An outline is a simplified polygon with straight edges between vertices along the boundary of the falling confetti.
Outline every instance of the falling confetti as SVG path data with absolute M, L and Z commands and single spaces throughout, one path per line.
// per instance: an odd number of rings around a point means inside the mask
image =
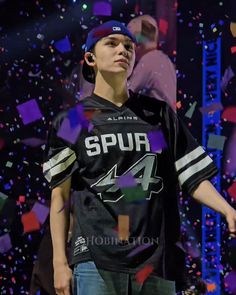
M 5 234 L 1 236 L 0 237 L 0 253 L 4 253 L 10 250 L 12 247 L 11 239 L 8 233 Z
M 236 182 L 235 182 L 227 189 L 229 190 L 227 190 L 231 198 L 235 201 L 236 201 Z
M 136 274 L 135 276 L 136 280 L 139 284 L 143 284 L 148 277 L 149 277 L 152 272 L 153 272 L 154 268 L 152 265 L 147 265 L 137 273 Z
M 37 248 L 44 232 L 43 223 L 47 223 L 47 215 L 50 199 L 50 192 L 47 184 L 42 175 L 41 167 L 47 135 L 47 131 L 52 123 L 53 118 L 71 102 L 62 91 L 73 67 L 77 65 L 82 58 L 83 46 L 87 32 L 95 24 L 101 20 L 97 15 L 87 16 L 90 10 L 90 3 L 75 1 L 72 14 L 68 2 L 62 1 L 34 1 L 23 5 L 16 1 L 10 9 L 6 10 L 7 1 L 1 1 L 1 35 L 0 44 L 1 66 L 1 83 L 0 132 L 0 150 L 2 154 L 0 206 L 0 240 L 6 240 L 0 244 L 1 259 L 0 294 L 27 294 L 29 289 L 31 273 L 29 265 L 33 266 L 37 256 Z M 184 43 L 180 43 L 180 50 L 171 52 L 174 61 L 178 57 L 177 73 L 179 86 L 177 108 L 179 113 L 191 120 L 188 127 L 192 130 L 199 129 L 196 109 L 192 112 L 196 100 L 198 105 L 202 104 L 199 93 L 201 80 L 198 79 L 197 69 L 201 62 L 201 57 L 196 53 L 201 51 L 202 41 L 208 39 L 209 35 L 216 37 L 221 34 L 223 26 L 228 26 L 228 19 L 223 11 L 223 1 L 219 1 L 215 7 L 205 4 L 207 12 L 207 18 L 201 6 L 185 10 L 179 7 L 177 14 L 178 28 L 180 35 L 177 39 L 181 41 L 181 31 L 185 32 L 184 37 Z M 222 89 L 225 93 L 227 105 L 215 104 L 213 96 L 208 107 L 204 109 L 200 108 L 201 113 L 211 116 L 217 111 L 223 110 L 219 125 L 224 128 L 223 123 L 227 122 L 235 124 L 234 98 L 227 94 L 228 88 L 234 77 L 231 72 L 230 78 Z M 136 185 L 133 178 L 127 176 L 117 182 L 127 202 L 139 202 L 145 201 L 145 195 L 140 185 Z M 198 216 L 189 221 L 185 217 L 191 210 L 189 199 L 180 195 L 180 200 L 186 210 L 181 212 L 183 230 L 190 227 L 192 231 L 187 239 L 197 243 L 198 238 L 195 231 L 202 227 Z M 73 116 L 67 118 L 65 129 L 61 131 L 61 138 L 73 143 L 79 135 L 80 128 Z M 140 4 L 136 4 L 133 10 L 128 11 L 132 2 L 124 0 L 124 8 L 118 9 L 120 19 L 125 22 L 136 15 L 144 13 Z M 234 184 L 235 177 L 232 169 L 222 177 L 226 184 L 225 189 L 234 202 L 236 198 Z M 193 278 L 201 276 L 199 261 L 190 255 L 186 259 L 188 274 Z M 89 121 L 93 118 L 93 112 L 87 113 L 82 110 L 78 110 L 78 121 L 82 123 L 81 128 L 87 128 L 91 131 L 93 127 Z M 97 14 L 107 16 L 114 13 L 114 2 L 97 1 L 101 4 L 96 10 Z M 227 238 L 222 240 L 222 275 L 231 272 L 224 258 L 227 247 Z M 162 15 L 158 22 L 160 33 L 167 36 L 172 30 Z M 228 47 L 232 59 L 235 55 L 235 42 Z M 223 148 L 224 138 L 217 142 L 213 141 L 215 148 Z M 148 267 L 147 274 L 141 275 L 140 282 L 145 282 L 145 276 L 152 272 L 152 267 Z M 46 209 L 44 213 L 34 208 L 38 203 Z M 164 50 L 169 45 L 160 40 L 160 48 Z M 158 151 L 160 147 L 154 140 L 152 150 Z M 221 223 L 222 235 L 226 232 L 225 224 Z M 224 18 L 223 24 L 219 19 L 212 21 L 215 16 Z M 101 3 L 106 3 L 108 10 L 102 9 Z M 22 217 L 27 220 L 25 225 L 20 223 Z M 181 67 L 181 58 L 187 66 Z M 231 23 L 231 33 L 236 31 Z M 184 5 L 190 5 L 192 1 L 187 1 Z M 27 214 L 31 214 L 31 218 L 26 218 Z M 193 93 L 196 86 L 198 93 Z M 210 285 L 211 290 L 216 286 Z M 227 132 L 221 134 L 228 136 Z M 76 29 L 76 35 L 72 32 Z M 14 269 L 18 270 L 13 274 Z
M 26 213 L 22 215 L 21 220 L 24 227 L 24 233 L 27 233 L 41 229 L 40 228 L 40 224 L 38 218 L 37 220 L 37 215 L 32 211 L 28 212 L 30 213 Z
M 226 139 L 226 137 L 224 136 L 212 134 L 209 134 L 209 137 L 207 145 L 208 148 L 223 150 L 225 141 Z
M 79 123 L 76 127 L 72 128 L 70 122 L 71 121 L 67 118 L 64 118 L 63 122 L 62 123 L 60 128 L 57 133 L 57 136 L 69 142 L 70 143 L 74 144 L 79 136 L 79 135 L 81 131 L 82 127 Z
M 17 106 L 17 110 L 18 110 L 23 122 L 25 125 L 33 122 L 42 118 L 42 115 L 37 103 L 35 99 L 33 99 Z
M 188 111 L 185 113 L 185 117 L 189 118 L 190 119 L 191 119 L 195 110 L 197 103 L 198 102 L 194 102 L 190 107 Z
M 152 153 L 153 152 L 161 153 L 162 151 L 163 150 L 167 148 L 167 146 L 164 135 L 162 131 L 152 131 L 148 133 L 148 137 L 150 144 Z
M 37 218 L 40 223 L 40 224 L 44 224 L 44 221 L 45 223 L 47 217 L 48 217 L 49 212 L 49 208 L 48 207 L 37 202 L 36 202 L 33 207 L 32 210 L 35 214 Z
M 233 123 L 236 123 L 236 107 L 230 107 L 226 108 L 223 112 L 221 117 L 226 120 Z
M 118 218 L 118 231 L 119 239 L 122 241 L 127 241 L 129 238 L 129 216 L 125 215 L 119 215 Z

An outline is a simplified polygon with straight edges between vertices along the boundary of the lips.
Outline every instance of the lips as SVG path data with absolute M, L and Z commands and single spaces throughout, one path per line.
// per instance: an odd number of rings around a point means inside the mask
M 125 59 L 120 59 L 114 62 L 123 62 L 127 64 L 128 66 L 129 64 L 129 62 Z

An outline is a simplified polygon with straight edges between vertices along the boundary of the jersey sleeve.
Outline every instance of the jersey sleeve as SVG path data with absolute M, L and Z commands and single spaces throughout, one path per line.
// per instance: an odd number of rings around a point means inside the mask
M 63 121 L 66 116 L 66 112 L 64 112 L 59 114 L 53 122 L 49 132 L 47 143 L 44 156 L 43 171 L 44 176 L 49 183 L 51 190 L 67 179 L 78 169 L 78 163 L 75 148 L 72 144 L 61 138 L 57 134 L 59 129 Z
M 171 109 L 171 108 L 167 106 L 168 111 L 167 112 L 168 114 L 165 119 L 167 123 L 168 127 L 169 137 L 169 142 L 171 147 L 175 169 L 178 179 L 181 188 L 191 194 L 194 192 L 194 191 L 202 181 L 210 179 L 218 173 L 218 169 L 209 155 L 205 151 L 203 148 L 193 137 L 184 123 Z

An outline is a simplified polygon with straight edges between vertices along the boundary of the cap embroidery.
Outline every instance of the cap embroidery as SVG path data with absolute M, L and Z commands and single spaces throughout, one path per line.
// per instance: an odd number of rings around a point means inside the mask
M 112 27 L 112 30 L 115 31 L 121 31 L 121 28 L 119 27 Z

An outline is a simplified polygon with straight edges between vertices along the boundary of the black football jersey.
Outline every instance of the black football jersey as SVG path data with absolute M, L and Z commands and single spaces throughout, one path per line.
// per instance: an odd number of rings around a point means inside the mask
M 77 137 L 68 141 L 65 135 L 61 136 L 60 128 L 75 110 L 70 110 L 60 113 L 53 122 L 46 151 L 46 158 L 43 168 L 44 174 L 52 189 L 72 176 L 74 225 L 71 254 L 71 264 L 89 260 L 93 260 L 98 268 L 114 271 L 135 273 L 147 265 L 153 266 L 153 273 L 167 279 L 175 280 L 179 273 L 180 261 L 183 256 L 180 249 L 175 245 L 179 238 L 180 232 L 180 224 L 178 208 L 177 191 L 178 185 L 188 193 L 192 193 L 203 180 L 211 178 L 217 173 L 217 169 L 212 160 L 192 136 L 181 120 L 166 103 L 149 97 L 130 93 L 129 99 L 120 107 L 105 99 L 94 94 L 80 101 L 78 105 L 85 115 L 77 120 L 81 126 Z M 128 229 L 129 234 L 128 239 L 120 240 L 118 222 L 120 215 L 128 216 L 129 220 Z M 164 144 L 160 143 L 159 148 L 155 148 L 155 134 L 163 134 Z M 136 185 L 126 184 L 130 175 Z M 161 140 L 156 136 L 156 141 Z M 120 179 L 124 180 L 121 185 Z

